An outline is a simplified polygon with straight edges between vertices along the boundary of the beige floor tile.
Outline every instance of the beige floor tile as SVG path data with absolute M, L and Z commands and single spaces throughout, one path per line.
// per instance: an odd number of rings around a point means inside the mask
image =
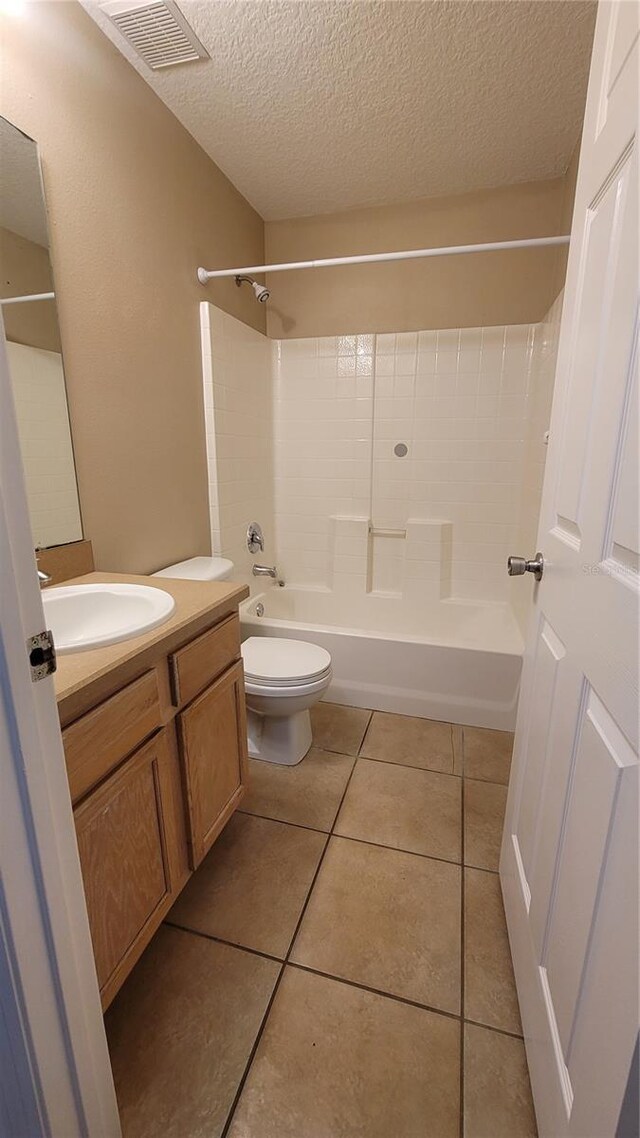
M 300 964 L 456 1014 L 460 1009 L 460 867 L 449 863 L 339 838 L 332 838 L 314 887 L 290 958 Z
M 371 711 L 328 703 L 320 702 L 311 709 L 313 741 L 315 747 L 348 755 L 357 755 L 371 717 Z
M 291 767 L 250 759 L 250 789 L 241 806 L 241 811 L 327 831 L 331 829 L 354 763 L 354 757 L 318 749 L 314 747 L 300 763 Z
M 461 857 L 461 779 L 440 773 L 359 758 L 335 827 L 335 833 L 386 846 L 459 862 Z
M 452 739 L 454 759 L 453 760 L 453 773 L 460 776 L 463 775 L 463 727 L 458 724 L 452 724 Z
M 457 1138 L 459 1125 L 459 1022 L 293 968 L 286 968 L 230 1128 L 229 1138 Z
M 451 724 L 382 712 L 374 712 L 361 752 L 362 756 L 370 758 L 453 774 L 453 749 Z
M 464 1014 L 467 1019 L 515 1033 L 521 1033 L 521 1024 L 498 874 L 472 869 L 465 869 L 465 971 Z
M 243 814 L 235 814 L 172 908 L 167 918 L 170 922 L 283 958 L 286 954 L 326 841 L 325 834 Z
M 489 781 L 508 785 L 514 737 L 512 733 L 482 728 L 463 727 L 464 773 L 467 777 Z
M 499 784 L 474 780 L 466 778 L 464 789 L 464 814 L 465 864 L 479 868 L 496 871 L 498 869 L 507 794 L 507 787 Z
M 124 1138 L 219 1138 L 224 1125 L 279 973 L 280 964 L 185 932 L 162 926 L 106 1014 L 106 1025 Z
M 464 1051 L 464 1138 L 536 1138 L 537 1132 L 524 1045 L 523 1041 L 466 1023 Z

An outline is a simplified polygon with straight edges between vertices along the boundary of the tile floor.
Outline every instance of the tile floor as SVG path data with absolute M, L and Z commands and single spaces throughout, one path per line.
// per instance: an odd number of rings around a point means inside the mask
M 535 1138 L 536 1129 L 497 871 L 512 742 L 509 734 L 321 703 L 314 711 L 314 748 L 299 767 L 287 768 L 251 761 L 252 789 L 183 893 L 106 1015 L 106 1023 L 125 1138 L 354 1138 Z

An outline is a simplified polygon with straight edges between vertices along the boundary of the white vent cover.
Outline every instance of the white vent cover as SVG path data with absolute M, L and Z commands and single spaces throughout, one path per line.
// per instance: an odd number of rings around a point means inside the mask
M 136 53 L 154 70 L 209 58 L 209 54 L 197 38 L 175 3 L 170 0 L 162 0 L 152 3 L 141 3 L 134 0 L 107 0 L 99 6 L 115 25 Z

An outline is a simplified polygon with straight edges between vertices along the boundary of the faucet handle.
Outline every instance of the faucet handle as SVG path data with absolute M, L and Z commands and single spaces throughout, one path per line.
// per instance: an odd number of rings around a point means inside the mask
M 248 527 L 247 532 L 247 546 L 249 551 L 253 554 L 264 551 L 264 538 L 262 528 L 258 522 L 251 522 Z

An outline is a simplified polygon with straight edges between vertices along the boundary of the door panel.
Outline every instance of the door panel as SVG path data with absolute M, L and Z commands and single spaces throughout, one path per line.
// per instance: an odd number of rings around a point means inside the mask
M 500 869 L 536 1108 L 541 1138 L 614 1138 L 638 1028 L 638 616 L 640 597 L 638 573 L 638 401 L 637 390 L 638 268 L 637 128 L 638 118 L 638 4 L 604 0 L 599 6 L 578 179 L 538 541 L 546 563 L 543 578 L 535 590 L 533 618 L 527 644 Z
M 624 1094 L 637 1032 L 637 998 L 631 987 L 613 980 L 638 974 L 638 933 L 637 910 L 633 908 L 637 895 L 637 859 L 628 855 L 637 843 L 638 763 L 622 770 L 611 825 L 597 908 L 592 926 L 580 997 L 580 1014 L 574 1025 L 568 1062 L 571 1079 L 580 1090 L 575 1099 L 571 1133 L 576 1136 L 609 1134 L 610 1120 L 617 1118 Z M 596 1073 L 592 1079 L 584 1079 L 584 1071 Z
M 526 755 L 523 762 L 524 773 L 517 831 L 521 858 L 527 881 L 531 880 L 534 873 L 535 858 L 541 820 L 540 803 L 544 791 L 551 754 L 551 729 L 559 667 L 565 655 L 565 648 L 546 620 L 540 634 L 533 685 L 531 729 L 528 734 Z
M 606 537 L 603 556 L 612 572 L 618 572 L 629 588 L 633 589 L 633 579 L 639 568 L 639 534 L 638 530 L 640 511 L 638 484 L 637 456 L 639 452 L 638 437 L 639 427 L 637 333 L 636 329 L 634 351 L 630 367 L 629 385 L 631 389 L 623 424 L 619 463 L 615 472 L 612 499 L 612 518 Z
M 579 741 L 561 848 L 558 852 L 558 875 L 548 922 L 547 949 L 542 960 L 546 967 L 564 1054 L 567 1059 L 575 1012 L 578 1005 L 581 979 L 607 845 L 614 814 L 621 773 L 625 766 L 634 765 L 636 757 L 595 693 L 590 690 L 583 719 L 579 726 Z

